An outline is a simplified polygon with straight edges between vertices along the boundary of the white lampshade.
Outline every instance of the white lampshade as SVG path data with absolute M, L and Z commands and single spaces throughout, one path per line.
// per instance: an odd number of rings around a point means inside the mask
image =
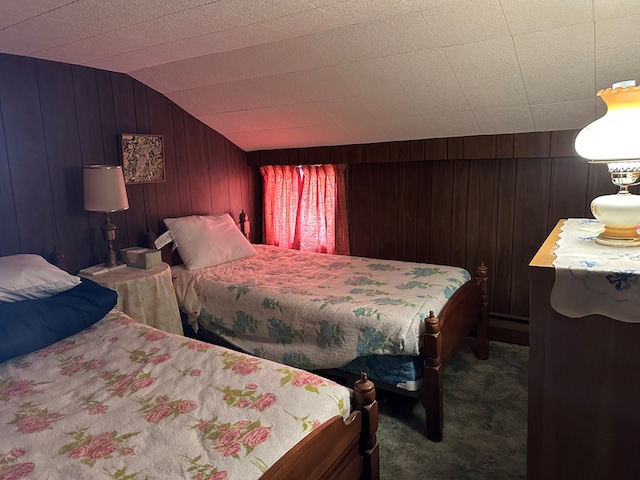
M 85 211 L 102 212 L 106 213 L 127 210 L 129 206 L 122 170 L 120 166 L 106 165 L 89 165 L 84 167 L 83 172 L 84 196 L 84 207 Z
M 635 81 L 627 81 L 614 84 L 611 88 L 604 89 L 597 92 L 607 106 L 606 114 L 581 130 L 575 140 L 575 150 L 581 156 L 591 160 L 608 162 L 635 159 L 640 159 L 640 87 L 635 86 Z

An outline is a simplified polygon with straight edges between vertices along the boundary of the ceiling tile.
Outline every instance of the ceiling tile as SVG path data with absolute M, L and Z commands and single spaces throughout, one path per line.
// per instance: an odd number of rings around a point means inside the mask
M 310 102 L 308 103 L 302 103 L 287 105 L 282 105 L 277 107 L 279 111 L 292 121 L 296 126 L 313 126 L 326 125 L 332 123 L 328 116 L 315 104 Z
M 294 36 L 305 35 L 341 27 L 348 25 L 348 22 L 319 9 L 310 9 L 305 11 L 285 16 L 262 22 L 262 24 L 269 27 L 286 33 Z
M 307 96 L 311 101 L 319 101 L 350 97 L 354 96 L 353 92 L 349 89 L 347 85 L 341 78 L 337 71 L 332 67 L 321 68 L 289 73 L 288 76 L 293 79 L 300 88 Z
M 309 140 L 308 146 L 337 145 L 349 144 L 349 139 L 343 130 L 338 126 L 334 124 L 330 124 L 328 125 L 320 125 L 309 127 L 302 127 L 306 134 Z
M 548 1 L 544 2 L 527 0 L 499 0 L 512 35 L 541 31 L 585 23 L 593 21 L 593 0 Z
M 332 15 L 340 18 L 346 21 L 350 24 L 357 24 L 373 20 L 390 15 L 395 15 L 416 9 L 404 2 L 399 2 L 396 0 L 353 0 L 351 1 L 344 1 L 336 2 L 320 7 L 324 11 Z
M 345 132 L 351 143 L 373 143 L 389 141 L 390 138 L 382 126 L 376 121 L 369 120 L 364 122 L 339 124 L 340 128 Z
M 366 106 L 358 98 L 352 97 L 350 98 L 344 98 L 333 100 L 329 100 L 318 102 L 318 106 L 325 112 L 330 119 L 336 123 L 341 124 L 353 123 L 354 124 L 364 122 L 370 120 L 370 113 Z
M 478 109 L 474 111 L 479 126 L 482 134 L 517 133 L 518 132 L 531 132 L 535 130 L 534 123 L 530 107 L 527 105 L 513 107 L 482 109 Z
M 466 105 L 456 105 L 449 108 L 427 116 L 422 115 L 430 129 L 436 137 L 449 137 L 473 135 L 480 135 L 481 131 L 474 115 L 470 108 Z
M 594 114 L 594 100 L 558 103 L 538 105 L 532 105 L 531 110 L 537 131 L 550 131 L 572 129 L 580 129 L 592 122 L 596 118 Z
M 436 86 L 441 84 L 458 83 L 443 49 L 438 48 L 396 55 L 385 57 L 385 61 L 402 87 L 408 90 L 419 87 Z
M 521 35 L 513 37 L 528 97 L 531 104 L 553 103 L 591 99 L 594 91 L 595 70 L 594 59 L 594 32 L 592 23 Z
M 298 126 L 275 107 L 261 109 L 252 109 L 197 116 L 200 120 L 209 125 L 217 131 L 226 133 L 253 132 L 263 130 L 290 128 Z
M 421 11 L 441 47 L 481 41 L 497 37 L 507 36 L 510 34 L 498 0 L 475 0 L 465 2 L 453 3 L 426 9 Z
M 594 17 L 596 21 L 607 19 L 610 19 L 640 14 L 640 3 L 636 0 L 593 0 Z
M 600 21 L 596 23 L 595 38 L 596 85 L 597 89 L 605 88 L 616 82 L 629 79 L 635 79 L 640 85 L 640 57 L 637 53 L 640 49 L 640 30 L 638 26 L 640 19 L 640 15 L 634 15 L 627 17 Z
M 314 8 L 302 0 L 264 0 L 260 1 L 250 0 L 219 0 L 215 3 L 217 8 L 227 13 L 238 16 L 250 19 L 256 22 L 262 22 L 276 18 L 294 14 Z
M 25 20 L 45 13 L 64 6 L 68 4 L 70 0 L 25 0 L 19 1 L 3 0 L 0 4 L 2 15 L 0 15 L 0 29 L 2 29 Z
M 340 78 L 355 95 L 380 94 L 380 95 L 389 90 L 400 88 L 400 85 L 394 75 L 393 72 L 382 58 L 375 58 L 336 66 L 335 69 Z M 361 80 L 366 78 L 366 82 Z
M 518 106 L 527 104 L 527 99 L 514 47 L 511 39 L 503 37 L 469 44 L 446 47 L 444 51 L 451 65 L 465 97 L 473 108 L 494 108 Z

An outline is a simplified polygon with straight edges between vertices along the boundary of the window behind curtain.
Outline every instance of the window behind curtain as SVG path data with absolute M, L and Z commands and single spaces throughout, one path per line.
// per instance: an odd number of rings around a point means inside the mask
M 265 243 L 283 247 L 325 253 L 349 254 L 348 230 L 346 200 L 345 165 L 312 165 L 298 166 L 276 165 L 260 167 L 264 183 Z

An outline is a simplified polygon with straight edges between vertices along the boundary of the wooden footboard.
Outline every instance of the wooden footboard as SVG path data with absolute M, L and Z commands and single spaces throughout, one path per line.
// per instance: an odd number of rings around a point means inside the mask
M 367 380 L 367 376 L 364 372 L 354 385 L 353 412 L 346 421 L 341 417 L 335 417 L 307 436 L 270 468 L 261 478 L 262 480 L 291 479 L 379 480 L 379 449 L 376 437 L 378 421 L 378 409 L 373 382 Z
M 460 287 L 449 300 L 437 318 L 431 313 L 425 321 L 426 331 L 423 338 L 424 370 L 424 379 L 420 394 L 421 401 L 426 411 L 426 421 L 427 437 L 433 441 L 441 441 L 443 436 L 443 368 L 464 342 L 472 329 L 476 328 L 476 336 L 473 349 L 478 359 L 487 359 L 489 355 L 488 326 L 488 268 L 483 264 L 477 267 L 475 278 Z

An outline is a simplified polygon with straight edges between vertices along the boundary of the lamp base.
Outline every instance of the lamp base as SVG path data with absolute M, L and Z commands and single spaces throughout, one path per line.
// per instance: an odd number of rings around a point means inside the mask
M 594 240 L 599 244 L 616 247 L 627 247 L 640 246 L 640 236 L 637 230 L 640 223 L 640 196 L 629 193 L 626 188 L 621 190 L 616 194 L 610 195 L 605 195 L 595 198 L 591 203 L 591 209 L 593 216 L 605 226 L 604 231 Z
M 631 247 L 640 246 L 640 235 L 635 238 L 615 238 L 602 235 L 604 234 L 600 234 L 595 238 L 595 242 L 602 245 L 616 247 Z

